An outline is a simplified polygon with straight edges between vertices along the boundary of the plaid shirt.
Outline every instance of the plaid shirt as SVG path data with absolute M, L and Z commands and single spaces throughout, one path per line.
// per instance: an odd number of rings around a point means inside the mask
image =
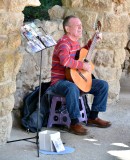
M 58 42 L 56 46 L 55 47 L 52 59 L 52 63 L 51 76 L 51 85 L 52 85 L 59 81 L 59 80 L 66 79 L 65 75 L 65 71 L 66 67 L 72 68 L 75 69 L 83 69 L 83 62 L 78 60 L 75 60 L 75 56 L 77 51 L 81 49 L 80 45 L 78 41 L 73 41 L 66 35 L 64 35 Z M 91 44 L 90 40 L 89 42 L 84 48 L 88 49 L 90 46 Z

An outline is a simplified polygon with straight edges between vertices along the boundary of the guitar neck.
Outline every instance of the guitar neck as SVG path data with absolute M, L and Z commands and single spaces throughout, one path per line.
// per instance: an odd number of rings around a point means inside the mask
M 91 61 L 92 53 L 95 48 L 97 41 L 97 36 L 96 33 L 93 39 L 92 43 L 89 49 L 86 59 L 87 61 Z

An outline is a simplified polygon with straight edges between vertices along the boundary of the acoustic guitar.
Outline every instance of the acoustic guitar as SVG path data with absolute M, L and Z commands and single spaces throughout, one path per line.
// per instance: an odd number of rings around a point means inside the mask
M 92 73 L 89 72 L 84 70 L 74 69 L 66 68 L 66 79 L 75 83 L 80 90 L 84 92 L 89 92 L 91 88 L 92 84 Z M 94 70 L 94 66 L 92 62 L 91 61 L 91 54 L 95 47 L 98 39 L 97 35 L 100 31 L 101 27 L 101 25 L 100 21 L 97 21 L 97 24 L 95 28 L 96 29 L 96 33 L 95 34 L 91 45 L 89 50 L 85 49 L 86 48 L 81 48 L 81 49 L 77 54 L 76 52 L 76 56 L 75 59 L 83 62 L 87 62 L 91 65 L 91 69 L 92 71 Z

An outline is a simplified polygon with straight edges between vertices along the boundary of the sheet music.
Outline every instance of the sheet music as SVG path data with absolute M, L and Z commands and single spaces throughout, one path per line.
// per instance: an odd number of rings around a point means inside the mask
M 21 27 L 21 34 L 25 36 L 28 41 L 27 44 L 26 48 L 27 52 L 32 53 L 36 53 L 46 48 L 56 45 L 56 41 L 54 40 L 52 36 L 46 34 L 43 29 L 41 29 L 38 27 L 37 27 L 35 23 L 31 22 L 31 23 L 26 24 Z

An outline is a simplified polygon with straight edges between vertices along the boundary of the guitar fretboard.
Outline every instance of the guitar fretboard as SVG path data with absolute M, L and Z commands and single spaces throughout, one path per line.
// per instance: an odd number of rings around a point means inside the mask
M 92 43 L 90 47 L 86 58 L 88 62 L 91 61 L 92 53 L 95 48 L 97 41 L 97 33 L 96 33 L 93 39 Z

